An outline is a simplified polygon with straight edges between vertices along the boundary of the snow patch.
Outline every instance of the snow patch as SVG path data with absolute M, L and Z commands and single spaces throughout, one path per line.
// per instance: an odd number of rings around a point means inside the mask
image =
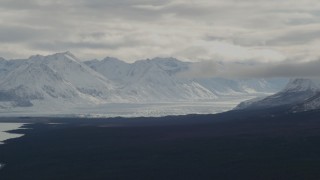
M 15 130 L 19 129 L 24 125 L 26 124 L 20 123 L 0 123 L 0 143 L 4 144 L 3 143 L 3 141 L 14 138 L 18 138 L 23 136 L 23 134 L 8 133 L 7 131 Z

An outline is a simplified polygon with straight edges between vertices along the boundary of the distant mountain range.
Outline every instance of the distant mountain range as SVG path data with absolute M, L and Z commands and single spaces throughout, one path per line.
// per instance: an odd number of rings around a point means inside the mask
M 125 102 L 129 103 L 150 102 L 168 102 L 214 100 L 222 96 L 234 96 L 248 94 L 262 94 L 275 93 L 281 89 L 286 80 L 282 79 L 241 79 L 235 80 L 220 78 L 188 78 L 178 75 L 182 72 L 188 71 L 193 63 L 180 61 L 174 58 L 157 58 L 137 61 L 133 63 L 129 63 L 113 58 L 108 57 L 102 60 L 92 60 L 83 62 L 69 52 L 65 52 L 46 56 L 36 55 L 27 59 L 11 60 L 0 59 L 0 108 L 27 107 L 37 105 L 43 106 L 44 105 L 59 108 L 67 108 L 71 106 L 84 105 L 93 105 L 107 103 L 120 103 Z M 314 101 L 310 102 L 304 106 L 310 106 Z

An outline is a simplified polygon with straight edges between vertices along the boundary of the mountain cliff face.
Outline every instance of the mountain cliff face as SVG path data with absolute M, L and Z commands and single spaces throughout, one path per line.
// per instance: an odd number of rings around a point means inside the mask
M 295 111 L 304 111 L 315 110 L 319 110 L 320 108 L 320 92 L 317 92 L 317 93 L 301 103 L 297 105 L 296 105 L 292 108 L 294 112 Z
M 257 109 L 270 108 L 284 106 L 288 106 L 293 110 L 297 110 L 302 111 L 307 110 L 316 109 L 320 108 L 319 99 L 320 85 L 319 80 L 315 79 L 292 79 L 283 90 L 275 94 L 261 99 L 248 101 L 239 104 L 235 109 Z

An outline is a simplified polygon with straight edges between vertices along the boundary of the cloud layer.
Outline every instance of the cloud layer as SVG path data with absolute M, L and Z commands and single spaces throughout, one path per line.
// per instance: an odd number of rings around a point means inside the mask
M 200 0 L 194 1 L 176 0 L 57 0 L 0 0 L 0 56 L 7 58 L 20 58 L 35 54 L 48 54 L 60 51 L 71 51 L 83 59 L 100 58 L 107 56 L 114 56 L 129 61 L 159 56 L 173 56 L 181 59 L 199 61 L 204 60 L 277 62 L 289 59 L 298 59 L 306 60 L 315 59 L 320 51 L 320 3 L 316 0 L 308 0 L 300 1 L 284 0 L 280 1 L 276 0 L 265 1 L 259 0 Z
M 223 63 L 219 62 L 207 61 L 203 61 L 192 64 L 188 70 L 180 73 L 179 76 L 183 77 L 192 78 L 208 78 L 217 77 L 234 79 L 251 78 L 320 78 L 320 60 L 315 60 L 304 62 L 299 61 L 295 60 L 285 60 L 287 61 L 275 62 L 257 62 L 259 63 L 253 62 L 240 63 L 238 62 L 225 62 Z

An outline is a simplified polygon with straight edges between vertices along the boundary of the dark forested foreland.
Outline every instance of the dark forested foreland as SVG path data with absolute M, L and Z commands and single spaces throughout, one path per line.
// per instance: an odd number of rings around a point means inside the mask
M 0 145 L 0 163 L 5 165 L 0 171 L 0 180 L 73 180 L 117 179 L 122 180 L 134 179 L 141 180 L 151 180 L 220 179 L 279 179 L 283 180 L 320 179 L 320 112 L 314 111 L 291 114 L 265 111 L 235 111 L 231 112 L 213 115 L 200 115 L 172 116 L 157 118 L 120 118 L 98 119 L 74 118 L 2 118 L 1 122 L 29 122 L 25 129 L 13 131 L 26 134 L 21 138 L 8 140 L 4 145 Z

